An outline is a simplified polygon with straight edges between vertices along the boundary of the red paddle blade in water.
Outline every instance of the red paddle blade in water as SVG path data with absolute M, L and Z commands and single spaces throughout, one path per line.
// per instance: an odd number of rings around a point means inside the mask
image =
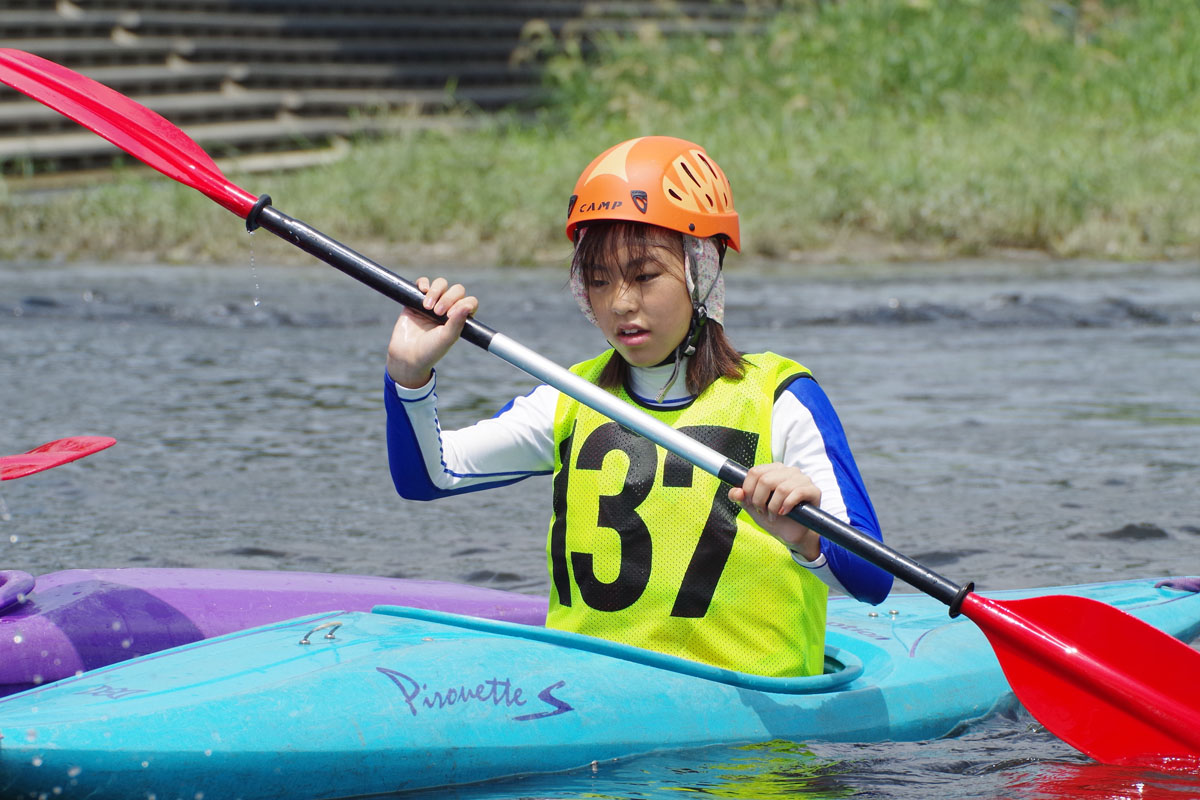
M 117 441 L 111 437 L 93 436 L 78 436 L 65 438 L 46 443 L 23 454 L 6 456 L 0 456 L 0 480 L 9 480 L 23 477 L 74 461 L 114 445 Z
M 149 166 L 176 180 L 200 191 L 222 206 L 244 218 L 251 212 L 257 198 L 226 180 L 213 160 L 191 139 L 172 123 L 144 106 L 93 80 L 60 65 L 23 51 L 9 48 L 0 48 L 0 81 L 42 103 L 84 126 Z
M 1002 772 L 1011 779 L 1006 782 L 1009 797 L 1032 798 L 1039 800 L 1193 800 L 1197 796 L 1196 781 L 1200 774 L 1186 771 L 1154 774 L 1144 769 L 1088 763 L 1042 762 L 1035 765 L 1023 765 L 1011 767 Z
M 1002 602 L 970 594 L 963 600 L 962 613 L 977 624 L 988 637 L 1015 694 L 1027 710 L 1057 737 L 1093 758 L 1104 763 L 1160 769 L 1195 769 L 1200 766 L 1200 653 L 1175 638 L 1111 606 L 1088 598 L 1057 595 Z

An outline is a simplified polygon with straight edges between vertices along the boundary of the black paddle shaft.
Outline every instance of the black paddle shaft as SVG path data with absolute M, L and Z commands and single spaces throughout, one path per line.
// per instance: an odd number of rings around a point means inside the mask
M 310 226 L 271 207 L 269 197 L 264 194 L 246 219 L 247 230 L 253 230 L 260 226 L 393 300 L 436 319 L 445 320 L 423 308 L 424 294 L 412 283 Z M 792 519 L 949 606 L 951 616 L 957 616 L 963 598 L 974 589 L 972 584 L 960 586 L 835 517 L 808 504 L 801 504 L 788 514 Z M 511 340 L 472 318 L 467 318 L 462 338 L 530 372 L 525 360 L 528 356 L 515 360 L 492 348 L 494 342 L 511 346 Z M 747 474 L 747 468 L 731 460 L 725 460 L 715 475 L 732 486 L 742 486 Z M 639 431 L 658 444 L 671 448 L 647 431 Z M 555 381 L 534 370 L 534 375 L 556 385 Z M 541 364 L 546 368 L 567 372 L 554 364 Z
M 414 284 L 359 253 L 306 224 L 271 207 L 269 196 L 263 195 L 255 208 L 247 218 L 247 229 L 252 231 L 261 226 L 279 237 L 408 308 L 416 310 L 443 323 L 446 318 L 432 313 L 423 307 L 424 294 Z M 467 319 L 461 338 L 486 350 L 497 332 L 471 317 Z

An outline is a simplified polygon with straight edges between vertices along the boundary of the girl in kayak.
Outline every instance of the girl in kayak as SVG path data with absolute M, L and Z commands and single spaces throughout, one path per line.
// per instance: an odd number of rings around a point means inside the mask
M 880 539 L 879 525 L 836 414 L 808 369 L 774 353 L 740 354 L 725 337 L 722 263 L 727 248 L 740 249 L 738 221 L 727 177 L 699 145 L 669 137 L 641 137 L 602 152 L 583 172 L 571 196 L 566 231 L 575 247 L 570 276 L 575 300 L 612 347 L 571 370 L 732 459 L 753 466 L 743 486 L 732 488 L 546 384 L 512 401 L 493 417 L 457 431 L 442 431 L 437 420 L 434 366 L 455 342 L 479 303 L 459 284 L 420 278 L 426 309 L 448 317 L 443 325 L 406 309 L 396 323 L 389 346 L 385 395 L 390 470 L 398 492 L 404 498 L 425 500 L 513 483 L 533 475 L 553 474 L 552 518 L 547 548 L 551 587 L 546 624 L 744 672 L 775 676 L 812 675 L 823 670 L 825 612 L 828 588 L 876 604 L 890 591 L 892 577 L 785 516 L 798 503 L 810 503 Z

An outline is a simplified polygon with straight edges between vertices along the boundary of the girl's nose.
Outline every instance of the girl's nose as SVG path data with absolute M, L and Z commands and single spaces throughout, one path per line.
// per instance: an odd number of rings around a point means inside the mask
M 616 288 L 612 303 L 613 314 L 622 315 L 630 313 L 637 309 L 637 293 L 635 288 L 627 283 L 622 283 Z

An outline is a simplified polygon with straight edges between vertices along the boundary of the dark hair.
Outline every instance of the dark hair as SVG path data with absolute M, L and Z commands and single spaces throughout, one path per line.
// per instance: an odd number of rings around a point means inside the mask
M 676 263 L 684 263 L 682 234 L 671 231 L 670 246 L 665 246 L 658 240 L 650 238 L 650 232 L 655 226 L 642 223 L 618 221 L 593 222 L 587 226 L 572 263 L 572 278 L 577 272 L 586 288 L 590 283 L 597 268 L 618 269 L 622 281 L 632 281 L 647 261 L 666 263 L 662 255 L 654 251 L 668 248 Z M 695 353 L 689 358 L 685 383 L 690 394 L 697 395 L 721 377 L 738 380 L 744 377 L 747 363 L 726 336 L 722 324 L 707 319 L 700 331 Z M 629 376 L 629 366 L 619 355 L 610 360 L 596 381 L 601 388 L 614 389 L 625 385 Z M 623 250 L 627 260 L 619 258 Z

